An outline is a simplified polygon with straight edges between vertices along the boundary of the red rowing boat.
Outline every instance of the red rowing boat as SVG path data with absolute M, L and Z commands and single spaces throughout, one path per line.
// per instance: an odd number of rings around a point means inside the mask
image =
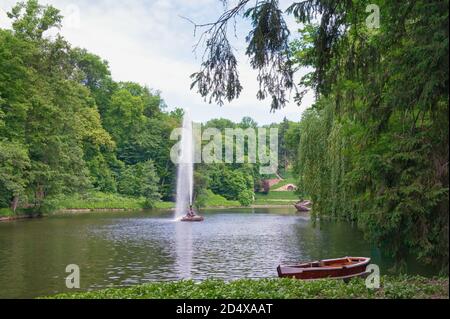
M 344 279 L 348 279 L 354 277 L 363 276 L 367 275 L 366 268 L 370 262 L 370 258 L 364 257 L 343 257 L 343 258 L 323 260 L 293 265 L 278 265 L 277 270 L 279 277 L 283 277 L 307 280 L 327 278 Z

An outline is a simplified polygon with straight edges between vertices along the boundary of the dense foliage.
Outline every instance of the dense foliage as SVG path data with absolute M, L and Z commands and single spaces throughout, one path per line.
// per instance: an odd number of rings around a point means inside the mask
M 64 204 L 69 208 L 122 208 L 128 206 L 132 208 L 140 207 L 144 197 L 146 207 L 154 207 L 159 200 L 172 201 L 174 196 L 176 169 L 170 158 L 170 151 L 175 142 L 170 140 L 171 131 L 180 125 L 183 114 L 181 108 L 169 113 L 159 93 L 133 82 L 116 82 L 112 79 L 107 61 L 83 49 L 72 47 L 62 36 L 46 37 L 46 31 L 60 27 L 62 17 L 53 6 L 42 6 L 35 0 L 16 4 L 8 15 L 12 22 L 12 30 L 0 30 L 0 207 L 14 210 L 29 208 L 34 212 L 57 210 Z M 221 202 L 224 206 L 251 205 L 254 200 L 254 192 L 260 188 L 262 177 L 257 164 L 239 164 L 197 165 L 195 178 L 197 206 L 214 205 Z M 257 128 L 258 124 L 251 118 L 245 116 L 239 124 L 225 119 L 215 119 L 203 125 L 203 129 L 216 128 L 223 134 L 226 128 Z M 288 157 L 286 147 L 280 150 L 279 156 Z M 285 121 L 283 127 L 287 129 L 289 121 Z M 111 204 L 104 203 L 109 197 Z
M 0 207 L 10 207 L 15 210 L 19 207 L 33 206 L 38 210 L 47 202 L 61 193 L 72 194 L 94 189 L 100 191 L 146 198 L 149 207 L 161 198 L 171 199 L 175 169 L 169 157 L 171 145 L 169 137 L 171 132 L 180 122 L 179 111 L 171 113 L 164 112 L 165 105 L 158 93 L 135 83 L 117 83 L 112 80 L 107 62 L 83 49 L 73 48 L 59 35 L 53 38 L 45 37 L 45 30 L 59 26 L 62 18 L 57 10 L 50 6 L 42 6 L 33 0 L 15 6 L 8 15 L 12 20 L 13 30 L 0 30 Z
M 333 298 L 345 299 L 360 298 L 367 299 L 410 299 L 414 298 L 423 299 L 448 298 L 448 278 L 431 279 L 420 277 L 381 277 L 381 289 L 367 289 L 363 279 L 355 279 L 346 284 L 341 280 L 327 280 L 305 281 L 286 279 L 267 279 L 257 280 L 245 279 L 228 282 L 217 280 L 208 280 L 198 283 L 191 281 L 152 283 L 144 285 L 125 288 L 112 288 L 104 290 L 67 294 L 62 294 L 52 297 L 59 299 L 183 299 L 329 299 Z
M 294 3 L 289 10 L 302 25 L 298 39 L 287 47 L 288 32 L 276 0 L 262 0 L 257 7 L 245 10 L 249 0 L 241 0 L 207 30 L 207 54 L 201 71 L 193 77 L 200 94 L 219 102 L 236 98 L 242 89 L 236 72 L 237 62 L 226 37 L 227 23 L 240 14 L 252 21 L 252 30 L 248 37 L 248 54 L 253 67 L 259 71 L 259 98 L 271 97 L 274 110 L 286 104 L 286 92 L 292 88 L 292 71 L 299 66 L 312 71 L 303 77 L 300 84 L 306 90 L 314 89 L 317 99 L 315 105 L 304 113 L 300 123 L 285 121 L 275 125 L 280 131 L 278 176 L 292 167 L 302 196 L 313 199 L 315 214 L 323 218 L 336 218 L 356 221 L 368 238 L 401 261 L 411 254 L 428 263 L 437 264 L 448 270 L 448 220 L 449 216 L 448 185 L 449 120 L 448 115 L 448 0 L 375 1 L 381 9 L 380 28 L 371 28 L 366 24 L 368 0 L 308 0 Z M 89 190 L 144 199 L 147 206 L 153 206 L 160 199 L 173 199 L 175 167 L 170 158 L 170 132 L 181 123 L 182 110 L 168 112 L 159 93 L 135 83 L 118 83 L 112 79 L 107 62 L 83 49 L 74 48 L 61 36 L 45 37 L 47 30 L 60 26 L 62 18 L 58 10 L 50 6 L 40 6 L 36 0 L 30 0 L 15 6 L 8 15 L 12 22 L 12 30 L 0 30 L 0 207 L 41 209 L 50 205 L 63 194 L 77 198 Z M 210 201 L 249 205 L 254 202 L 255 192 L 271 192 L 259 172 L 259 163 L 196 165 L 195 195 L 199 207 Z M 259 126 L 247 116 L 239 124 L 223 119 L 216 119 L 204 124 L 204 128 L 249 128 Z M 271 196 L 256 194 L 264 201 Z M 300 103 L 305 90 L 296 96 Z
M 316 6 L 297 8 L 297 16 L 305 25 L 300 31 L 300 37 L 293 45 L 297 65 L 314 68 L 302 81 L 303 86 L 316 89 L 318 99 L 313 108 L 306 111 L 299 126 L 299 139 L 298 160 L 295 167 L 303 193 L 313 199 L 315 213 L 320 216 L 356 220 L 368 238 L 381 245 L 401 261 L 411 252 L 424 262 L 439 264 L 448 270 L 448 220 L 449 216 L 448 193 L 448 128 L 448 1 L 378 1 L 382 12 L 380 29 L 367 28 L 365 7 L 372 1 L 316 1 Z M 311 12 L 322 13 L 320 24 L 308 23 Z M 341 27 L 330 27 L 334 23 Z
M 448 220 L 449 216 L 448 187 L 449 118 L 448 113 L 448 43 L 448 0 L 407 0 L 403 1 L 367 0 L 309 0 L 293 2 L 286 11 L 301 23 L 300 37 L 291 45 L 290 51 L 286 46 L 288 31 L 278 0 L 262 0 L 255 3 L 249 0 L 225 1 L 224 13 L 211 23 L 201 24 L 195 26 L 202 30 L 206 54 L 200 71 L 193 76 L 195 85 L 202 96 L 209 96 L 219 101 L 238 97 L 242 88 L 236 73 L 237 62 L 226 33 L 239 17 L 250 20 L 251 29 L 247 37 L 247 53 L 252 67 L 258 71 L 259 90 L 257 94 L 259 98 L 272 97 L 272 110 L 286 105 L 285 92 L 292 90 L 291 71 L 300 69 L 313 70 L 302 77 L 296 99 L 300 104 L 308 89 L 316 93 L 317 102 L 312 109 L 306 111 L 300 124 L 288 128 L 286 144 L 280 144 L 282 149 L 288 145 L 297 160 L 292 163 L 298 177 L 302 196 L 313 198 L 315 213 L 320 216 L 355 220 L 373 242 L 384 247 L 401 261 L 411 253 L 424 262 L 440 264 L 444 269 L 448 269 Z

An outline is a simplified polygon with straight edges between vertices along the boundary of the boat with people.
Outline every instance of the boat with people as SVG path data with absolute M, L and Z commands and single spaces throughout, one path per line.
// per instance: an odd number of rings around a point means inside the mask
M 194 211 L 192 205 L 191 205 L 188 212 L 186 216 L 182 217 L 181 220 L 183 222 L 200 222 L 204 221 L 204 217 L 202 216 L 197 215 Z
M 329 278 L 348 280 L 353 277 L 363 277 L 368 275 L 366 269 L 370 262 L 370 258 L 366 257 L 342 257 L 344 258 L 329 259 L 290 265 L 279 265 L 277 268 L 278 276 L 281 277 L 292 278 L 306 280 Z
M 197 216 L 188 217 L 190 216 L 185 216 L 182 218 L 181 219 L 182 222 L 200 222 L 204 221 L 204 217 L 196 215 Z

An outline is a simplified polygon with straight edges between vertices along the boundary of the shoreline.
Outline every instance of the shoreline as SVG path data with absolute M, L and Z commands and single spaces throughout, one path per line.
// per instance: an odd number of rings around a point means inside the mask
M 25 214 L 21 215 L 9 216 L 0 217 L 0 223 L 4 222 L 8 222 L 38 218 L 61 214 L 80 214 L 84 213 L 107 212 L 141 212 L 154 210 L 159 211 L 168 211 L 172 212 L 176 209 L 174 207 L 170 208 L 162 208 L 158 207 L 153 209 L 135 208 L 75 208 L 77 209 L 70 208 L 60 209 L 55 211 L 48 214 Z M 269 204 L 266 205 L 262 204 L 255 204 L 257 205 L 246 206 L 217 206 L 205 207 L 200 210 L 209 210 L 232 209 L 253 209 L 276 208 L 294 208 L 294 206 L 287 204 L 283 205 Z
M 239 279 L 231 281 L 226 281 L 214 279 L 207 279 L 202 281 L 184 280 L 178 281 L 158 282 L 122 287 L 105 288 L 91 291 L 82 291 L 71 293 L 61 293 L 50 296 L 38 297 L 38 299 L 256 299 L 347 299 L 411 299 L 415 298 L 422 299 L 448 299 L 448 276 L 428 278 L 419 276 L 391 276 L 381 276 L 379 289 L 371 289 L 366 286 L 364 279 L 356 278 L 347 283 L 334 279 L 306 280 L 306 281 L 283 278 Z
M 0 217 L 0 223 L 5 222 L 9 222 L 21 220 L 25 220 L 39 218 L 44 217 L 44 215 L 40 214 L 29 214 L 31 215 L 26 215 L 8 216 Z

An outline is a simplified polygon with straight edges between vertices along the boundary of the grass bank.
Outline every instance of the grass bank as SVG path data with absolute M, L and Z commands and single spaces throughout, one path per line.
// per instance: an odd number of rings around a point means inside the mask
M 233 298 L 242 299 L 328 299 L 332 298 L 347 299 L 386 299 L 439 298 L 448 298 L 448 278 L 436 278 L 432 279 L 420 277 L 411 277 L 402 276 L 398 277 L 382 277 L 380 289 L 375 290 L 366 288 L 364 279 L 355 279 L 346 284 L 340 280 L 329 280 L 303 281 L 288 279 L 265 279 L 257 280 L 245 279 L 229 282 L 217 280 L 208 280 L 198 283 L 191 281 L 183 281 L 154 283 L 124 288 L 113 288 L 96 291 L 56 295 L 48 298 L 65 299 L 223 299 L 229 299 Z
M 145 198 L 128 197 L 117 194 L 109 194 L 98 192 L 93 192 L 81 195 L 77 194 L 69 196 L 61 196 L 50 201 L 48 204 L 52 211 L 77 210 L 95 210 L 112 209 L 139 210 L 147 208 L 145 204 Z M 240 205 L 238 201 L 230 201 L 219 195 L 216 195 L 209 191 L 203 200 L 204 208 L 217 207 L 239 207 Z M 171 202 L 161 202 L 156 202 L 154 208 L 159 209 L 171 209 L 175 207 L 175 203 Z
M 291 177 L 284 179 L 280 181 L 280 182 L 276 184 L 271 186 L 270 189 L 272 191 L 276 190 L 284 186 L 289 184 L 293 184 L 295 185 L 297 184 L 297 180 L 295 178 Z
M 206 190 L 203 194 L 198 197 L 196 203 L 198 204 L 199 208 L 204 208 L 225 207 L 239 207 L 242 205 L 238 202 L 240 201 L 228 200 L 220 195 L 215 194 L 210 190 Z
M 297 195 L 293 192 L 276 192 L 272 191 L 267 194 L 257 193 L 255 196 L 255 200 L 254 205 L 291 205 L 296 203 L 299 199 Z
M 220 195 L 215 194 L 211 191 L 207 190 L 200 200 L 201 200 L 201 208 L 246 208 L 250 207 L 259 208 L 291 206 L 298 201 L 297 195 L 293 192 L 270 192 L 269 194 L 255 193 L 255 201 L 249 206 L 244 206 L 239 203 L 239 201 L 232 200 L 228 200 Z
M 3 217 L 10 217 L 14 216 L 14 212 L 11 209 L 7 208 L 0 208 L 0 218 Z
M 31 210 L 27 209 L 19 209 L 14 213 L 12 209 L 6 208 L 0 208 L 0 222 L 6 221 L 10 221 L 20 219 L 24 219 L 36 217 L 41 215 L 35 213 Z

